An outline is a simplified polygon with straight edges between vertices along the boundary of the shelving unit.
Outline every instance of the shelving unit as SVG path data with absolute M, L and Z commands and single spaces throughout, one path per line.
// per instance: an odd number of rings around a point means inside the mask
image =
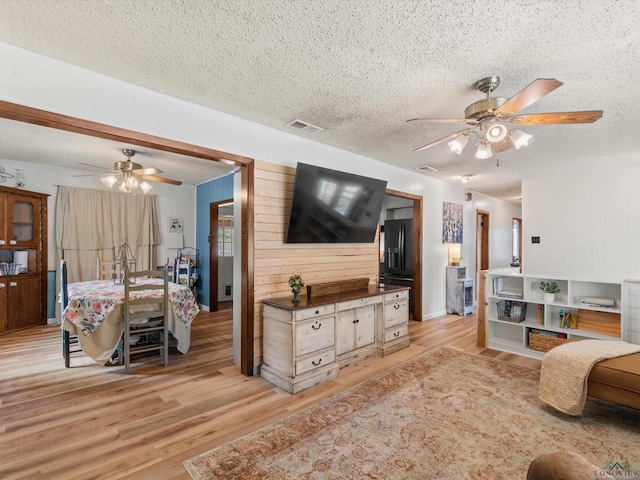
M 199 252 L 197 248 L 186 247 L 178 250 L 173 269 L 173 283 L 184 285 L 186 285 L 195 293 L 195 289 L 199 279 Z
M 625 317 L 623 303 L 623 282 L 595 281 L 521 274 L 508 274 L 499 272 L 488 274 L 485 286 L 486 297 L 485 302 L 489 348 L 542 359 L 544 352 L 530 348 L 530 333 L 537 331 L 554 334 L 564 334 L 568 340 L 577 339 L 626 340 Z M 509 321 L 498 318 L 498 305 L 500 301 L 526 302 L 526 314 L 521 322 L 515 319 Z M 542 281 L 553 281 L 557 283 L 561 291 L 552 302 L 545 302 L 539 286 Z M 561 328 L 560 311 L 578 311 L 578 329 Z M 613 300 L 614 306 L 608 307 L 583 304 L 584 300 L 591 298 L 608 299 Z M 544 315 L 544 324 L 539 323 L 539 312 Z M 519 291 L 523 297 L 518 298 Z

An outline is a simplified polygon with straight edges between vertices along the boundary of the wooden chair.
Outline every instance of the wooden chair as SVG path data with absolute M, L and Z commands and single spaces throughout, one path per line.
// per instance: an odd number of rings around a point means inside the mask
M 109 261 L 102 261 L 98 255 L 96 263 L 96 280 L 110 280 L 118 278 L 117 274 L 116 267 L 113 260 Z
M 72 353 L 82 352 L 80 346 L 78 337 L 63 329 L 62 330 L 62 351 L 65 362 L 65 367 L 70 368 L 70 357 Z M 68 291 L 68 281 L 66 261 L 61 259 L 60 270 L 61 306 L 61 310 L 64 312 L 69 302 Z
M 125 373 L 129 372 L 132 354 L 146 352 L 159 351 L 162 357 L 164 367 L 168 365 L 168 357 L 169 335 L 166 317 L 168 305 L 168 265 L 166 263 L 162 271 L 153 270 L 136 272 L 126 271 L 124 286 L 124 329 L 121 361 L 125 366 Z M 157 292 L 161 294 L 142 298 L 136 298 L 137 293 L 144 290 Z M 149 283 L 147 279 L 161 278 L 163 283 Z M 132 336 L 139 337 L 138 342 L 132 346 Z

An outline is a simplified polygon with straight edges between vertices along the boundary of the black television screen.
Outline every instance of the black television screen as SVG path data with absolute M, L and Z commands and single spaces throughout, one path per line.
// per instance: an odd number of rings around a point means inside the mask
M 387 185 L 385 181 L 320 167 L 299 163 L 296 170 L 289 222 L 285 243 L 370 243 L 374 241 Z

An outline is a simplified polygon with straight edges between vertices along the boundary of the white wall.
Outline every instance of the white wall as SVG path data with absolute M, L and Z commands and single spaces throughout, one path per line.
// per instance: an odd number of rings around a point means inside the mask
M 464 195 L 467 189 L 432 179 L 421 173 L 401 169 L 332 147 L 314 142 L 304 137 L 269 128 L 235 117 L 157 93 L 68 64 L 0 43 L 0 99 L 20 104 L 203 146 L 278 164 L 294 166 L 300 161 L 387 180 L 389 188 L 424 196 L 423 288 L 423 318 L 431 318 L 445 313 L 445 269 L 447 262 L 447 250 L 442 241 L 442 201 L 464 204 L 464 227 L 463 264 L 468 266 L 468 276 L 475 275 L 475 208 L 481 208 L 491 213 L 491 267 L 507 266 L 511 259 L 511 243 L 503 233 L 511 228 L 511 217 L 521 215 L 518 206 L 476 194 L 473 202 L 465 202 Z
M 529 273 L 617 281 L 629 278 L 640 279 L 640 210 L 636 195 L 640 184 L 640 166 L 581 174 L 536 179 L 523 182 L 523 271 Z M 531 236 L 540 236 L 540 244 L 531 244 Z
M 23 168 L 26 180 L 25 190 L 33 191 L 50 195 L 47 202 L 48 214 L 48 270 L 56 270 L 58 262 L 55 238 L 55 205 L 58 185 L 99 190 L 108 190 L 100 181 L 98 176 L 94 177 L 73 177 L 77 174 L 87 174 L 86 170 L 79 170 L 63 168 L 28 162 L 21 162 L 0 158 L 0 165 L 4 167 L 6 172 L 15 175 L 15 168 Z M 157 206 L 159 213 L 160 230 L 163 242 L 168 232 L 168 225 L 169 217 L 183 217 L 184 224 L 185 245 L 195 244 L 195 187 L 187 185 L 176 186 L 156 183 L 149 194 L 157 196 Z M 162 244 L 157 250 L 157 262 L 162 265 L 167 257 L 173 259 L 176 254 L 176 249 L 166 249 Z M 14 179 L 9 179 L 1 185 L 15 187 Z

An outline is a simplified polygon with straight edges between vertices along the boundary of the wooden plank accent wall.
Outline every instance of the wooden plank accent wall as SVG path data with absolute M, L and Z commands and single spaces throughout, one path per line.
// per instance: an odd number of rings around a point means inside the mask
M 286 232 L 295 175 L 295 169 L 256 160 L 255 167 L 254 212 L 254 353 L 254 365 L 260 365 L 262 361 L 262 300 L 292 295 L 291 290 L 287 283 L 288 277 L 295 273 L 300 274 L 305 284 L 318 283 L 364 277 L 368 277 L 371 283 L 375 283 L 379 266 L 379 233 L 371 244 L 284 244 L 284 237 Z

